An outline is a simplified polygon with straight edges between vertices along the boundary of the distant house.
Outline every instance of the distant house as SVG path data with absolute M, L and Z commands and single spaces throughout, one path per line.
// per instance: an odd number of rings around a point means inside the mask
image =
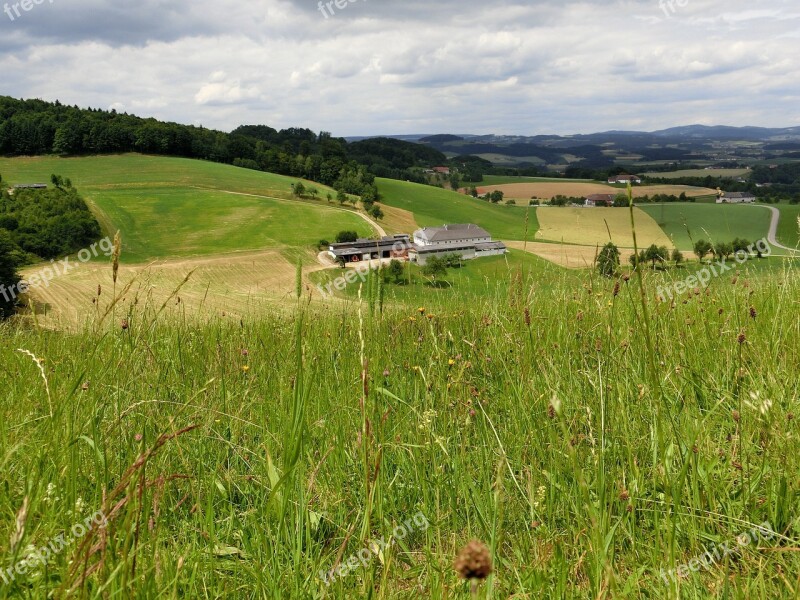
M 491 235 L 484 229 L 472 224 L 452 224 L 439 227 L 424 228 L 416 231 L 413 236 L 414 245 L 409 252 L 409 259 L 423 266 L 430 257 L 457 254 L 464 259 L 471 259 L 505 254 L 508 250 L 502 242 L 493 241 Z
M 634 175 L 625 174 L 623 173 L 609 178 L 608 181 L 609 184 L 625 184 L 629 183 L 634 184 L 641 184 L 643 180 L 639 177 Z
M 606 206 L 613 206 L 615 195 L 611 194 L 590 194 L 585 200 L 585 206 L 589 207 Z
M 438 166 L 433 168 L 433 172 L 439 174 L 448 176 L 452 173 L 449 167 L 442 166 Z
M 731 192 L 718 197 L 717 202 L 719 204 L 728 203 L 732 204 L 743 203 L 753 203 L 756 201 L 756 197 L 750 192 Z

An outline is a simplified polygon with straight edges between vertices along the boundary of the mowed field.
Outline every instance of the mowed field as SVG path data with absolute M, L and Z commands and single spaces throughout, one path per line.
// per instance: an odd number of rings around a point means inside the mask
M 482 227 L 491 233 L 494 238 L 502 240 L 525 240 L 526 214 L 528 221 L 528 239 L 532 239 L 538 228 L 535 209 L 522 206 L 493 205 L 488 202 L 436 187 L 380 178 L 376 180 L 382 197 L 381 202 L 390 207 L 399 208 L 412 214 L 416 223 L 421 227 L 432 226 L 440 226 L 446 223 L 473 223 Z
M 777 238 L 779 242 L 791 248 L 795 248 L 800 247 L 800 209 L 800 205 L 783 205 L 773 206 L 779 209 L 781 216 L 778 227 L 777 234 Z
M 603 245 L 610 241 L 622 248 L 634 248 L 629 210 L 624 208 L 590 208 L 542 207 L 537 211 L 540 228 L 535 239 L 590 246 Z M 638 247 L 645 247 L 651 244 L 663 245 L 672 248 L 673 244 L 651 216 L 635 207 L 634 215 Z
M 669 237 L 674 245 L 682 250 L 691 250 L 695 241 L 705 239 L 714 242 L 731 242 L 735 237 L 745 238 L 753 242 L 767 236 L 772 213 L 761 206 L 674 203 L 662 205 L 642 205 L 641 210 L 651 216 L 655 222 L 659 224 Z
M 601 183 L 573 182 L 540 182 L 536 183 L 519 183 L 499 185 L 482 186 L 477 189 L 482 194 L 496 190 L 502 190 L 505 197 L 520 200 L 528 200 L 532 198 L 545 199 L 550 199 L 558 195 L 570 197 L 585 197 L 591 194 L 617 194 L 626 190 L 620 186 L 613 186 Z M 679 196 L 682 192 L 691 197 L 696 197 L 716 194 L 715 190 L 690 186 L 672 185 L 656 185 L 652 186 L 633 186 L 634 197 L 652 196 L 656 194 L 667 194 Z
M 50 157 L 40 158 L 0 159 L 0 170 L 6 183 L 48 182 L 51 172 L 70 178 L 92 208 L 107 235 L 120 230 L 123 242 L 121 262 L 132 267 L 122 271 L 121 288 L 137 273 L 136 287 L 143 280 L 149 281 L 148 288 L 158 301 L 177 287 L 189 272 L 195 271 L 184 289 L 188 306 L 202 294 L 204 308 L 241 312 L 255 298 L 281 298 L 294 291 L 297 260 L 303 260 L 305 276 L 318 266 L 315 247 L 319 239 L 333 239 L 340 230 L 354 230 L 361 236 L 376 235 L 376 229 L 361 215 L 322 200 L 302 201 L 291 198 L 291 185 L 296 179 L 208 162 L 136 154 L 63 159 Z M 110 277 L 103 274 L 108 260 L 102 257 L 95 264 L 85 265 L 57 279 L 49 288 L 38 288 L 31 293 L 34 301 L 49 311 L 53 319 L 74 322 L 84 319 L 98 284 L 109 290 Z M 22 272 L 29 275 L 42 267 L 33 264 Z M 311 183 L 325 195 L 325 187 Z

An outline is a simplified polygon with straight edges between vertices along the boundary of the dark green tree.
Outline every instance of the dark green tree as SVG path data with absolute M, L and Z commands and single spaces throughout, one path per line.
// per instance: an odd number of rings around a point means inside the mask
M 597 258 L 597 266 L 600 273 L 607 277 L 611 277 L 615 275 L 620 265 L 620 253 L 618 247 L 609 241 L 601 250 Z

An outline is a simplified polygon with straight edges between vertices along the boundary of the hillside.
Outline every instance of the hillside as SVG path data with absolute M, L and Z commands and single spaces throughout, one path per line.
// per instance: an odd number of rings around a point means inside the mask
M 305 183 L 320 190 L 322 200 L 301 202 L 292 197 L 291 186 L 297 179 L 209 162 L 177 158 L 127 154 L 76 158 L 49 157 L 0 159 L 0 171 L 6 180 L 16 183 L 48 181 L 52 172 L 69 177 L 91 205 L 108 235 L 120 229 L 123 237 L 123 262 L 141 262 L 157 258 L 181 257 L 270 248 L 307 250 L 322 238 L 330 238 L 343 229 L 351 229 L 369 236 L 375 231 L 361 217 L 324 200 L 324 195 L 332 190 L 318 184 Z
M 526 235 L 526 215 L 528 220 L 527 227 L 527 238 L 532 239 L 539 228 L 535 210 L 522 206 L 493 205 L 483 200 L 435 187 L 380 178 L 376 180 L 383 203 L 412 213 L 420 226 L 439 226 L 445 223 L 474 223 L 486 229 L 497 239 L 510 240 L 524 240 Z

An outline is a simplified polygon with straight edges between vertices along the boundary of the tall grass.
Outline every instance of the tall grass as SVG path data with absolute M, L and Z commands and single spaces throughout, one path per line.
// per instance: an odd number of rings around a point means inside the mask
M 214 598 L 469 597 L 469 584 L 458 579 L 451 562 L 468 539 L 479 538 L 493 550 L 494 574 L 480 589 L 480 597 L 649 598 L 790 598 L 800 593 L 797 545 L 800 440 L 797 425 L 800 349 L 797 270 L 788 266 L 782 273 L 728 275 L 672 304 L 655 302 L 650 272 L 639 283 L 601 279 L 589 273 L 577 287 L 571 279 L 548 287 L 517 269 L 479 296 L 441 295 L 419 309 L 384 303 L 378 276 L 365 282 L 360 301 L 310 305 L 303 300 L 288 312 L 198 322 L 125 301 L 78 333 L 45 331 L 25 324 L 3 324 L 0 354 L 0 567 L 5 568 L 100 508 L 108 515 L 108 526 L 62 552 L 47 566 L 0 584 L 0 598 L 23 597 Z M 658 574 L 700 555 L 709 544 L 727 540 L 767 520 L 781 536 L 668 585 Z M 367 564 L 325 586 L 318 574 L 334 569 L 420 511 L 431 525 L 396 541 Z M 19 348 L 41 359 L 52 403 L 37 364 Z

